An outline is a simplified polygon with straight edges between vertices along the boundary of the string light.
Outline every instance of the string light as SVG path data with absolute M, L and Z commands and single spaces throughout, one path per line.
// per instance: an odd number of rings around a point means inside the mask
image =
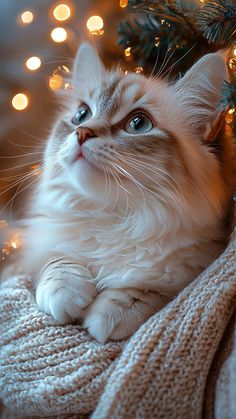
M 33 13 L 29 10 L 28 10 L 21 13 L 20 18 L 20 19 L 22 23 L 27 25 L 28 24 L 32 23 L 34 19 L 34 17 Z
M 231 58 L 229 61 L 229 65 L 230 69 L 234 70 L 235 72 L 236 70 L 236 58 Z
M 131 47 L 127 47 L 124 51 L 125 58 L 126 57 L 130 57 L 131 55 Z
M 23 93 L 19 93 L 15 95 L 12 100 L 12 105 L 15 109 L 20 111 L 25 109 L 26 108 L 27 108 L 29 102 L 27 96 Z
M 87 20 L 87 24 L 86 25 L 88 29 L 89 30 L 91 35 L 101 35 L 104 33 L 103 28 L 103 19 L 99 16 L 92 16 Z
M 137 74 L 139 74 L 143 72 L 143 68 L 140 66 L 134 68 L 134 72 Z
M 123 8 L 127 7 L 128 4 L 128 0 L 120 0 L 120 7 Z
M 51 32 L 51 38 L 52 38 L 54 42 L 60 43 L 65 41 L 67 38 L 67 32 L 64 28 L 60 27 L 56 27 L 58 28 L 54 28 Z
M 236 57 L 236 47 L 233 52 Z
M 160 37 L 156 36 L 158 37 L 155 37 L 155 45 L 157 48 L 160 44 Z
M 28 58 L 25 63 L 26 66 L 29 70 L 34 71 L 40 68 L 41 64 L 41 59 L 39 57 L 35 56 Z
M 4 255 L 8 255 L 10 254 L 12 250 L 17 250 L 22 246 L 22 242 L 19 236 L 20 235 L 14 234 L 10 239 L 9 241 L 5 242 L 4 241 L 4 246 L 2 250 L 2 254 Z M 4 260 L 4 257 L 3 258 Z
M 53 11 L 53 14 L 56 20 L 60 21 L 64 21 L 68 19 L 71 15 L 71 11 L 69 6 L 65 4 L 58 4 Z
M 233 114 L 228 111 L 226 114 L 226 115 L 225 119 L 227 124 L 231 124 L 233 120 Z
M 61 70 L 61 69 L 68 73 L 70 72 L 69 68 L 65 65 L 62 65 L 61 67 L 60 65 L 58 69 Z

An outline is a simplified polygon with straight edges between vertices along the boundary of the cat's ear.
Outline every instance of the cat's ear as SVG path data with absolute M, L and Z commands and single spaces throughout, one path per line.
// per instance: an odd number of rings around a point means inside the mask
M 182 105 L 191 125 L 200 136 L 202 140 L 206 140 L 210 137 L 212 132 L 217 131 L 220 124 L 222 111 L 219 106 L 219 102 L 221 97 L 221 92 L 224 80 L 228 80 L 228 74 L 225 59 L 226 52 L 222 51 L 221 52 L 208 54 L 203 57 L 192 66 L 181 79 L 176 82 L 175 86 L 178 96 L 178 100 Z
M 76 55 L 74 62 L 72 76 L 72 83 L 73 87 L 78 88 L 82 86 L 86 86 L 86 85 L 90 86 L 95 84 L 96 86 L 100 82 L 105 72 L 105 68 L 98 55 L 96 50 L 88 43 L 83 43 L 79 48 Z

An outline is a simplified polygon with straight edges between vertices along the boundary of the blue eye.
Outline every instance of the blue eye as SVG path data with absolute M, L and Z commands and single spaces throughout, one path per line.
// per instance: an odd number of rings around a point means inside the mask
M 85 104 L 81 105 L 75 114 L 72 118 L 71 121 L 74 125 L 78 125 L 80 124 L 91 117 L 92 113 L 89 107 Z
M 149 131 L 153 128 L 153 124 L 150 118 L 144 114 L 140 113 L 138 113 L 133 115 L 126 121 L 125 128 L 126 132 L 133 134 L 145 133 Z

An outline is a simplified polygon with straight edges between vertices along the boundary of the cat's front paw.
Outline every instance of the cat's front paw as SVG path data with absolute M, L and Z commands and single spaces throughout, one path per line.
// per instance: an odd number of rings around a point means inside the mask
M 84 267 L 78 270 L 68 263 L 64 266 L 53 266 L 53 269 L 44 269 L 36 290 L 36 300 L 40 310 L 54 317 L 59 322 L 63 324 L 70 323 L 71 321 L 83 318 L 84 309 L 92 302 L 96 295 L 96 288 L 88 272 Z
M 126 338 L 135 332 L 139 327 L 143 323 L 152 315 L 163 307 L 166 303 L 157 292 L 147 292 L 134 289 L 116 290 L 118 289 L 106 289 L 99 294 L 91 305 L 87 309 L 85 312 L 85 319 L 83 325 L 94 338 L 101 343 L 105 343 L 108 339 L 115 340 L 120 340 Z

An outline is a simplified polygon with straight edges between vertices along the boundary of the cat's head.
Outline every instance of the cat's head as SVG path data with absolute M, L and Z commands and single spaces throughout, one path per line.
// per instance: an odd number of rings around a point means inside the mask
M 173 208 L 182 208 L 192 197 L 196 204 L 201 199 L 206 201 L 212 199 L 218 206 L 223 187 L 218 162 L 207 142 L 210 133 L 217 123 L 220 114 L 218 107 L 222 85 L 227 76 L 227 71 L 224 59 L 220 54 L 208 54 L 201 59 L 176 83 L 169 84 L 160 79 L 133 73 L 123 74 L 118 70 L 107 71 L 93 47 L 84 43 L 79 49 L 74 64 L 71 90 L 66 109 L 60 117 L 54 129 L 46 151 L 46 161 L 59 167 L 60 179 L 62 175 L 64 184 L 68 183 L 81 195 L 95 201 L 115 203 L 121 201 L 130 203 L 139 201 L 141 204 L 150 199 Z

